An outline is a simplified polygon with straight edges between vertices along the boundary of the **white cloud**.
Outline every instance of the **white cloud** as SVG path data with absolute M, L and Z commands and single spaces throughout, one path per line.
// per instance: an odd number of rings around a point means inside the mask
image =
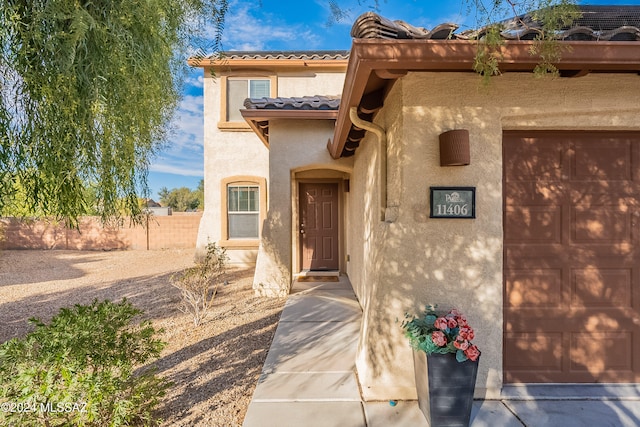
M 194 115 L 202 115 L 204 99 L 202 95 L 196 95 L 198 96 L 190 95 L 185 95 L 179 105 L 178 112 L 180 116 L 185 116 L 185 115 L 190 117 Z
M 189 162 L 179 162 L 175 161 L 170 164 L 157 164 L 149 168 L 150 172 L 168 173 L 176 175 L 203 177 L 203 170 L 199 170 L 189 169 Z
M 321 39 L 317 36 L 305 25 L 286 22 L 280 17 L 267 13 L 258 3 L 238 2 L 232 2 L 229 12 L 226 18 L 223 36 L 223 50 L 272 50 L 274 46 L 305 45 L 307 49 L 314 49 L 321 45 Z
M 197 69 L 198 74 L 194 76 L 192 72 L 184 81 L 185 87 L 187 86 L 191 88 L 203 88 L 204 84 L 204 78 L 202 74 L 202 69 Z

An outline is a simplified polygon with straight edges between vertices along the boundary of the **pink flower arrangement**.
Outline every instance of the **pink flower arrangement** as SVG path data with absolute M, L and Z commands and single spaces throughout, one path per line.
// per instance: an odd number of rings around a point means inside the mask
M 471 342 L 475 336 L 474 330 L 469 325 L 465 316 L 455 308 L 445 313 L 438 313 L 435 306 L 427 306 L 422 317 L 412 317 L 407 314 L 402 326 L 414 349 L 424 351 L 428 354 L 438 353 L 442 354 L 449 353 L 454 353 L 459 363 L 468 360 L 474 361 L 478 360 L 480 353 L 478 347 Z

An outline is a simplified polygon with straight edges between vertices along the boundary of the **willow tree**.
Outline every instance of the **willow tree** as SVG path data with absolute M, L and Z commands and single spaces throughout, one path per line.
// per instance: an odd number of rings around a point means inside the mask
M 557 75 L 559 70 L 553 64 L 561 59 L 562 53 L 562 48 L 556 37 L 557 33 L 562 29 L 570 26 L 574 20 L 579 18 L 581 14 L 576 4 L 576 0 L 464 0 L 470 10 L 474 10 L 479 29 L 476 33 L 478 44 L 474 68 L 477 72 L 483 76 L 486 83 L 491 76 L 499 75 L 500 47 L 506 42 L 502 32 L 514 29 L 508 28 L 502 19 L 507 18 L 509 24 L 532 30 L 535 35 L 533 39 L 536 43 L 532 45 L 531 54 L 538 57 L 539 61 L 533 72 L 536 76 Z
M 227 0 L 93 0 L 4 0 L 0 14 L 0 214 L 17 211 L 63 219 L 73 224 L 79 216 L 96 208 L 105 219 L 125 213 L 136 217 L 140 212 L 138 197 L 148 192 L 146 182 L 149 163 L 155 153 L 166 143 L 172 116 L 178 104 L 185 67 L 185 51 L 202 28 L 213 28 L 219 38 L 227 5 Z

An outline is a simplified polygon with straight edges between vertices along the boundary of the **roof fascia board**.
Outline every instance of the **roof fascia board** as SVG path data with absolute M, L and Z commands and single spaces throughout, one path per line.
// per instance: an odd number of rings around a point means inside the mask
M 336 122 L 333 140 L 328 140 L 328 148 L 331 156 L 335 159 L 340 158 L 351 124 L 348 114 L 351 107 L 357 107 L 364 93 L 370 75 L 373 71 L 370 61 L 366 61 L 361 57 L 364 49 L 360 47 L 360 40 L 354 38 L 350 54 L 349 64 L 347 68 L 340 105 Z
M 419 71 L 444 70 L 471 71 L 478 45 L 478 41 L 456 40 L 357 40 L 353 42 L 352 60 L 371 62 L 371 69 L 378 69 Z M 561 67 L 574 64 L 593 69 L 602 69 L 618 71 L 631 70 L 635 71 L 640 64 L 640 44 L 636 42 L 615 41 L 611 42 L 578 41 L 564 42 L 560 41 L 559 45 L 561 49 L 561 59 L 559 63 Z M 500 66 L 506 71 L 530 71 L 540 62 L 539 56 L 530 53 L 536 42 L 532 41 L 507 41 L 500 49 Z
M 247 121 L 261 121 L 275 119 L 297 119 L 320 120 L 331 120 L 336 119 L 339 110 L 312 110 L 278 109 L 241 109 L 240 111 L 243 117 Z

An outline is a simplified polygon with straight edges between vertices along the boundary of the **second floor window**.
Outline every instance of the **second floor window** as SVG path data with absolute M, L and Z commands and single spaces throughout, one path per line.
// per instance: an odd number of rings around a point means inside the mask
M 240 121 L 244 121 L 239 110 L 244 108 L 244 100 L 247 98 L 254 98 L 269 97 L 271 93 L 270 80 L 266 79 L 234 78 L 229 78 L 227 81 L 227 121 L 231 122 Z

